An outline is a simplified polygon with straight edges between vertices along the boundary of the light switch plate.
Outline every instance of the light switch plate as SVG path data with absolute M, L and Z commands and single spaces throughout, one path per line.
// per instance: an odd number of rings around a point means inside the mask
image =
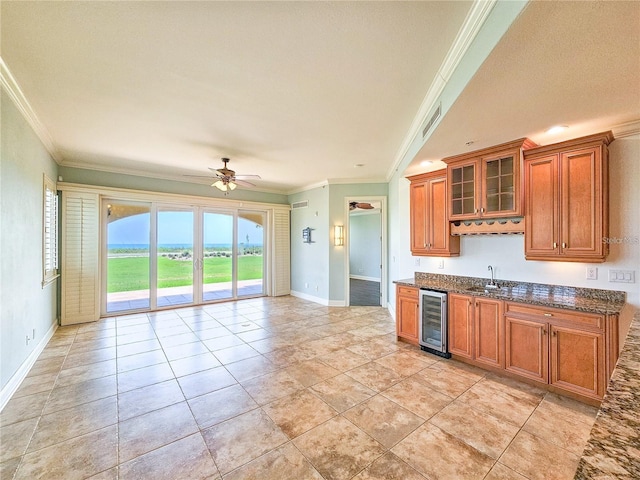
M 633 270 L 609 269 L 609 282 L 616 283 L 635 283 L 635 271 Z

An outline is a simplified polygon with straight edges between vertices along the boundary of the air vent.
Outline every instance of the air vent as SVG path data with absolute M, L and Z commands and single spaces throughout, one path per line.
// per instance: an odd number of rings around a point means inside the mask
M 307 208 L 309 203 L 308 199 L 303 201 L 295 202 L 291 205 L 292 209 L 294 209 Z
M 441 115 L 441 102 L 437 107 L 436 109 L 431 116 L 423 130 L 423 139 L 424 139 L 429 131 L 440 117 Z

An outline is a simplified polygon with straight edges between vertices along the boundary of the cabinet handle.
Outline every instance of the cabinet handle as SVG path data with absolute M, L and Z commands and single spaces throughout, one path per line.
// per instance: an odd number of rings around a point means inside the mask
M 484 213 L 485 212 L 485 208 L 483 206 L 481 209 L 481 213 Z
M 542 331 L 543 336 L 545 336 L 547 333 L 546 329 L 543 328 Z
M 474 210 L 474 213 L 478 213 L 478 209 L 476 207 Z
M 557 242 L 553 242 L 553 248 L 556 249 L 558 245 Z
M 555 331 L 553 331 L 552 334 L 553 337 L 556 337 L 557 332 Z
M 552 317 L 554 315 L 551 313 L 544 313 L 544 316 L 548 317 Z
M 565 248 L 567 248 L 567 246 L 566 242 L 563 242 L 562 245 L 563 250 Z

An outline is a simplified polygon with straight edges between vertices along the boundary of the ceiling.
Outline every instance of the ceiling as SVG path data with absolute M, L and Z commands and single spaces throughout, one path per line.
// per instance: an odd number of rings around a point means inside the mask
M 288 193 L 323 182 L 389 181 L 387 175 L 401 153 L 421 105 L 459 31 L 464 28 L 473 2 L 33 2 L 1 1 L 1 55 L 50 138 L 53 157 L 62 165 L 198 182 L 186 175 L 207 175 L 208 167 L 221 168 L 220 157 L 231 157 L 230 167 L 240 174 L 258 174 L 263 179 L 255 181 L 258 190 Z M 406 172 L 426 171 L 441 165 L 419 166 L 422 162 L 526 136 L 541 144 L 565 139 L 544 137 L 544 129 L 558 123 L 569 125 L 565 138 L 588 134 L 640 119 L 640 2 L 534 2 L 526 7 L 438 125 Z
M 412 174 L 446 167 L 439 159 L 526 137 L 541 145 L 549 144 L 613 129 L 617 134 L 640 133 L 640 2 L 600 2 L 536 1 L 529 4 L 524 12 L 514 22 L 449 110 L 412 162 L 406 173 Z M 547 134 L 546 130 L 555 125 L 564 125 L 570 127 L 560 134 Z M 434 162 L 426 167 L 423 162 Z
M 329 179 L 383 181 L 422 100 L 465 19 L 472 2 L 23 2 L 1 1 L 2 57 L 53 141 L 59 164 L 180 178 L 185 174 L 208 174 L 208 167 L 221 168 L 220 157 L 231 157 L 229 167 L 239 174 L 259 174 L 258 189 L 286 192 Z

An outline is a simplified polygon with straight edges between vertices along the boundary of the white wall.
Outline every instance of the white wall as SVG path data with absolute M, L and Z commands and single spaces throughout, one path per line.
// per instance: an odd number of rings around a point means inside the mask
M 380 280 L 381 272 L 380 268 L 381 260 L 380 244 L 379 239 L 381 235 L 381 218 L 380 211 L 362 212 L 355 211 L 350 214 L 349 229 L 349 269 L 350 277 L 362 277 L 369 280 Z
M 7 94 L 2 89 L 1 100 L 0 203 L 0 376 L 1 385 L 4 396 L 12 378 L 32 355 L 40 342 L 46 341 L 46 336 L 57 323 L 57 280 L 42 288 L 42 261 L 43 173 L 55 181 L 57 174 L 57 166 Z M 26 345 L 26 336 L 33 337 L 33 328 L 36 336 Z
M 291 209 L 291 289 L 293 294 L 324 304 L 328 304 L 329 297 L 329 186 L 323 186 L 290 196 L 290 203 L 308 200 L 308 208 Z M 303 242 L 302 230 L 308 227 L 312 229 L 311 235 L 312 243 L 308 244 Z

